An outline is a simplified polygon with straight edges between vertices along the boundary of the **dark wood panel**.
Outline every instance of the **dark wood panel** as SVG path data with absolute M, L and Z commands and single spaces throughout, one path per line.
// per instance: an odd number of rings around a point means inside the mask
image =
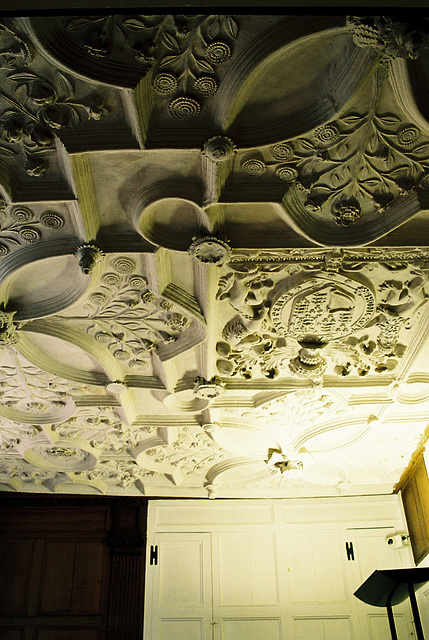
M 0 625 L 0 640 L 23 640 L 23 633 L 24 629 L 22 627 L 21 629 L 13 628 L 1 627 Z
M 32 532 L 59 532 L 63 531 L 72 532 L 104 532 L 108 524 L 108 511 L 107 507 L 80 508 L 68 506 L 40 507 L 32 507 L 26 506 L 20 509 L 10 506 L 3 506 L 0 513 L 0 529 L 3 533 L 7 531 Z
M 44 572 L 41 592 L 42 594 L 40 608 L 42 613 L 67 612 L 71 612 L 71 604 L 76 543 L 72 542 L 65 542 L 47 541 L 45 553 L 45 568 Z
M 0 494 L 0 613 L 0 640 L 141 640 L 143 622 L 145 533 L 147 516 L 147 500 L 136 498 L 107 498 L 66 497 Z
M 89 613 L 96 614 L 100 612 L 101 602 L 101 593 L 103 576 L 104 544 L 97 542 L 76 542 L 72 595 L 71 598 L 71 610 L 75 613 Z
M 1 610 L 3 615 L 8 615 L 27 612 L 28 608 L 27 604 L 28 588 L 29 581 L 32 565 L 35 541 L 30 539 L 24 540 L 0 539 L 0 596 Z
M 100 640 L 100 631 L 95 629 L 67 628 L 69 629 L 59 627 L 57 628 L 36 629 L 35 640 Z

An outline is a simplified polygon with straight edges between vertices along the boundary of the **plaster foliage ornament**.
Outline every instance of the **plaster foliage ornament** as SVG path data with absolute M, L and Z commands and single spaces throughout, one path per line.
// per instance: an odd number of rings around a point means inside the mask
M 154 49 L 155 60 L 153 74 L 152 86 L 155 92 L 164 97 L 170 98 L 168 109 L 173 118 L 181 120 L 193 120 L 200 112 L 202 102 L 216 94 L 220 82 L 214 75 L 218 66 L 227 62 L 232 54 L 231 42 L 238 36 L 238 22 L 231 16 L 215 15 L 181 16 L 166 16 L 160 28 Z
M 80 409 L 68 420 L 58 425 L 54 429 L 55 433 L 70 441 L 77 439 L 83 440 L 96 449 L 103 448 L 103 450 L 119 451 L 124 448 L 123 428 L 122 421 L 116 410 L 112 408 L 100 407 L 95 408 L 84 408 Z
M 74 87 L 66 76 L 58 72 L 55 79 L 46 77 L 37 72 L 32 64 L 34 56 L 28 44 L 18 32 L 5 24 L 0 24 L 0 56 L 1 60 L 0 71 L 1 82 L 0 101 L 0 156 L 9 157 L 23 153 L 25 169 L 30 176 L 42 177 L 50 166 L 46 157 L 55 150 L 56 137 L 61 130 L 75 128 L 84 120 L 101 118 L 107 111 L 100 97 L 95 96 L 89 105 L 78 102 L 74 97 Z
M 174 483 L 181 484 L 185 477 L 204 476 L 211 467 L 225 458 L 227 453 L 210 437 L 204 431 L 201 427 L 184 427 L 176 440 L 169 444 L 157 445 L 141 449 L 137 454 L 138 464 L 150 470 L 155 471 L 174 477 Z
M 68 19 L 66 26 L 67 32 L 78 38 L 89 55 L 98 58 L 114 57 L 125 50 L 127 57 L 142 64 L 142 75 L 152 67 L 155 61 L 154 56 L 154 40 L 158 38 L 163 28 L 165 17 L 155 15 L 151 16 L 137 15 L 132 16 L 106 15 L 104 16 L 81 16 Z
M 0 418 L 0 450 L 4 453 L 18 453 L 17 447 L 23 442 L 28 441 L 40 434 L 40 428 L 34 425 L 26 424 L 18 424 L 4 418 Z
M 309 426 L 324 422 L 330 422 L 347 410 L 346 404 L 340 395 L 316 386 L 315 388 L 291 392 L 263 403 L 251 412 L 242 412 L 243 420 L 254 422 L 257 426 L 267 430 L 274 435 L 281 445 L 284 451 L 289 451 L 294 448 L 294 437 L 300 442 L 300 433 L 309 428 Z M 296 452 L 292 455 L 296 456 Z
M 107 488 L 113 487 L 126 488 L 133 487 L 137 481 L 143 482 L 148 479 L 151 479 L 158 474 L 150 470 L 142 469 L 133 459 L 122 459 L 101 459 L 94 468 L 77 472 L 75 475 L 78 478 L 84 478 L 89 481 L 96 483 L 100 481 L 107 484 Z
M 79 246 L 76 250 L 74 255 L 75 255 L 79 262 L 79 265 L 82 271 L 85 275 L 89 275 L 93 270 L 97 263 L 101 262 L 105 254 L 99 247 L 92 243 L 87 243 Z
M 23 246 L 35 243 L 42 239 L 43 230 L 56 230 L 61 229 L 64 225 L 64 218 L 58 213 L 51 210 L 47 210 L 39 214 L 35 214 L 30 208 L 23 205 L 7 205 L 5 201 L 0 200 L 0 256 L 10 253 L 11 248 Z
M 356 45 L 363 48 L 369 47 L 377 49 L 385 56 L 389 58 L 407 58 L 414 59 L 418 58 L 423 49 L 427 48 L 429 42 L 428 38 L 429 28 L 427 18 L 420 19 L 414 24 L 399 21 L 392 17 L 382 16 L 348 16 L 347 24 L 352 34 L 353 40 Z
M 307 191 L 306 207 L 313 212 L 318 212 L 328 203 L 331 208 L 331 214 L 337 225 L 346 226 L 355 224 L 365 212 L 386 213 L 395 198 L 409 192 L 423 183 L 428 170 L 427 159 L 428 141 L 415 125 L 404 123 L 396 114 L 385 112 L 371 115 L 349 112 L 332 125 L 339 134 L 327 141 L 320 130 L 315 131 L 312 138 L 302 138 L 297 141 L 296 156 L 301 158 L 294 164 Z
M 79 447 L 74 447 L 69 444 L 65 445 L 61 444 L 41 444 L 26 448 L 25 456 L 33 466 L 50 469 L 63 472 L 72 472 L 81 470 L 87 468 L 91 468 L 96 464 L 96 460 L 94 456 L 86 450 Z
M 72 398 L 91 394 L 95 392 L 90 386 L 65 380 L 32 364 L 12 348 L 4 353 L 0 367 L 0 412 L 2 407 L 8 410 L 12 410 L 17 413 L 8 413 L 9 418 L 20 423 L 47 423 L 61 422 L 69 417 L 74 408 L 74 402 Z
M 218 379 L 214 376 L 211 380 L 207 380 L 203 377 L 199 377 L 195 380 L 194 387 L 194 395 L 198 398 L 209 400 L 214 400 L 224 394 L 224 389 L 222 385 Z
M 81 321 L 85 323 L 87 332 L 98 342 L 108 348 L 115 358 L 138 373 L 149 368 L 152 352 L 169 343 L 177 340 L 190 324 L 190 319 L 184 316 L 168 301 L 147 289 L 148 279 L 134 272 L 137 264 L 131 258 L 121 256 L 110 261 L 110 270 L 103 274 L 100 285 L 97 290 L 91 293 L 85 305 L 85 315 L 61 317 L 63 321 L 72 322 Z
M 201 263 L 221 266 L 229 259 L 231 252 L 230 244 L 214 236 L 204 236 L 206 237 L 193 238 L 193 241 L 189 248 L 189 254 Z
M 202 151 L 203 155 L 216 164 L 221 164 L 233 158 L 237 150 L 236 146 L 230 138 L 223 136 L 216 136 L 209 139 L 204 145 Z
M 84 49 L 89 56 L 110 66 L 103 67 L 103 72 L 110 68 L 116 73 L 119 66 L 126 66 L 131 69 L 136 82 L 150 72 L 153 91 L 162 97 L 169 99 L 169 112 L 172 117 L 183 120 L 191 120 L 199 114 L 202 102 L 216 93 L 220 83 L 215 74 L 218 66 L 227 62 L 232 54 L 231 43 L 238 35 L 238 23 L 232 16 L 212 15 L 138 15 L 82 16 L 62 20 L 59 26 L 66 39 L 72 39 L 73 45 Z
M 358 224 L 362 217 L 372 214 L 388 215 L 389 209 L 397 197 L 406 195 L 415 189 L 427 191 L 429 183 L 429 166 L 428 162 L 429 138 L 413 124 L 404 121 L 394 112 L 376 111 L 384 79 L 379 69 L 374 81 L 372 103 L 364 110 L 348 111 L 339 119 L 315 129 L 311 136 L 300 138 L 273 146 L 268 150 L 269 156 L 248 158 L 241 165 L 241 169 L 250 176 L 259 177 L 265 175 L 284 180 L 287 189 L 284 201 L 294 208 L 296 200 L 302 203 L 303 210 L 317 216 L 330 216 L 339 227 L 348 227 Z M 288 161 L 279 164 L 278 159 L 282 154 Z
M 0 350 L 7 349 L 11 347 L 17 343 L 19 339 L 19 334 L 18 332 L 22 325 L 22 323 L 18 323 L 14 322 L 15 311 L 0 310 Z
M 0 461 L 0 479 L 7 483 L 11 480 L 17 479 L 21 482 L 30 486 L 33 484 L 36 485 L 40 485 L 41 483 L 53 478 L 58 473 L 54 470 L 35 467 L 21 458 L 15 457 L 13 458 L 8 458 Z

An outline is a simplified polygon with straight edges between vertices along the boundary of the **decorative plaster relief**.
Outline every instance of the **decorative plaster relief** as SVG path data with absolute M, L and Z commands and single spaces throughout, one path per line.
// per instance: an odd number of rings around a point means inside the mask
M 356 262 L 348 267 L 344 262 L 325 261 L 328 271 L 318 271 L 317 263 L 304 265 L 275 263 L 257 266 L 250 263 L 230 264 L 234 269 L 219 279 L 218 301 L 228 299 L 231 307 L 239 313 L 226 323 L 217 346 L 219 373 L 226 376 L 238 375 L 245 378 L 252 378 L 256 373 L 269 378 L 290 374 L 318 379 L 326 372 L 334 375 L 345 376 L 353 372 L 362 377 L 370 372 L 379 373 L 392 372 L 406 351 L 406 331 L 411 328 L 411 318 L 415 317 L 427 299 L 427 263 L 367 264 Z M 344 274 L 339 273 L 340 265 Z
M 42 239 L 43 230 L 60 230 L 64 225 L 64 217 L 57 212 L 52 210 L 46 210 L 41 213 L 36 215 L 29 207 L 21 205 L 9 205 L 4 201 L 0 201 L 0 255 L 8 254 L 12 249 L 35 243 Z
M 347 25 L 352 34 L 354 43 L 358 46 L 363 48 L 370 47 L 378 50 L 388 58 L 405 58 L 414 59 L 418 58 L 423 49 L 428 47 L 429 41 L 429 25 L 426 18 L 420 18 L 413 24 L 401 22 L 390 16 L 348 16 Z
M 92 447 L 99 451 L 104 450 L 117 451 L 125 448 L 127 441 L 126 436 L 124 439 L 124 432 L 126 428 L 116 409 L 107 407 L 83 407 L 76 410 L 75 414 L 66 421 L 53 427 L 53 432 L 61 437 L 66 439 L 71 442 L 76 439 L 85 441 Z
M 203 264 L 209 264 L 221 266 L 227 261 L 231 253 L 231 249 L 228 243 L 220 239 L 213 236 L 206 236 L 198 238 L 194 238 L 192 243 L 189 248 L 190 255 Z
M 259 177 L 266 173 L 274 180 L 278 178 L 286 183 L 285 208 L 296 215 L 296 220 L 303 230 L 324 244 L 329 244 L 323 235 L 317 235 L 317 224 L 328 224 L 330 218 L 342 229 L 359 224 L 359 231 L 355 243 L 364 242 L 364 224 L 370 234 L 366 242 L 387 232 L 417 212 L 413 207 L 403 213 L 390 209 L 399 196 L 426 193 L 429 188 L 429 165 L 426 158 L 429 147 L 428 137 L 412 123 L 402 121 L 400 116 L 392 112 L 375 112 L 375 104 L 364 113 L 358 109 L 347 112 L 337 120 L 316 129 L 311 136 L 299 138 L 275 145 L 269 149 L 271 157 L 250 157 L 242 162 L 240 170 L 251 176 Z M 351 235 L 348 244 L 353 242 Z
M 33 62 L 36 56 L 31 46 L 15 29 L 3 22 L 0 26 L 0 45 L 2 88 L 0 95 L 0 155 L 6 158 L 22 153 L 25 169 L 30 176 L 41 177 L 46 173 L 49 165 L 48 159 L 55 151 L 56 136 L 60 130 L 74 128 L 86 119 L 100 119 L 106 110 L 100 97 L 95 96 L 88 106 L 74 97 L 74 87 L 70 80 L 60 72 L 56 73 L 55 80 L 39 72 Z
M 179 341 L 182 334 L 191 327 L 192 321 L 177 310 L 174 305 L 162 297 L 155 294 L 147 288 L 148 280 L 143 276 L 135 273 L 136 265 L 134 260 L 124 255 L 110 260 L 109 269 L 101 276 L 101 284 L 89 297 L 85 305 L 85 315 L 62 316 L 62 320 L 70 322 L 89 321 L 86 325 L 86 331 L 99 343 L 107 347 L 116 360 L 127 364 L 130 369 L 137 371 L 147 370 L 150 366 L 151 352 L 161 352 L 165 345 Z M 186 337 L 181 347 L 186 349 Z
M 217 463 L 225 457 L 225 452 L 206 434 L 202 428 L 197 426 L 182 428 L 176 440 L 168 444 L 160 442 L 159 437 L 149 438 L 141 443 L 132 453 L 140 466 L 152 471 L 164 474 L 172 480 L 174 484 L 181 484 L 187 477 L 200 476 L 207 472 L 213 464 Z
M 214 95 L 218 89 L 219 81 L 215 74 L 218 66 L 228 61 L 233 53 L 231 45 L 238 33 L 238 22 L 233 16 L 213 15 L 135 15 L 127 15 L 63 17 L 54 19 L 56 30 L 44 20 L 32 19 L 31 24 L 47 47 L 68 67 L 91 78 L 132 88 L 151 71 L 153 91 L 159 95 L 169 99 L 168 110 L 172 117 L 181 120 L 190 120 L 197 116 L 205 99 Z

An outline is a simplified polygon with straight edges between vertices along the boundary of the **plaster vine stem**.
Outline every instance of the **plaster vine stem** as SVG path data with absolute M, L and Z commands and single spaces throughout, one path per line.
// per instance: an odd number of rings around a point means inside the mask
M 138 339 L 140 330 L 136 330 L 129 327 L 126 322 L 121 322 L 121 317 L 122 319 L 124 315 L 118 314 L 115 316 L 110 316 L 106 319 L 95 316 L 90 317 L 91 320 L 102 329 L 110 331 L 110 325 L 109 321 L 116 323 L 121 329 L 125 330 Z M 150 322 L 144 318 L 139 317 L 138 320 L 139 324 L 142 325 L 141 328 L 149 332 L 153 332 L 156 336 L 158 331 L 156 325 L 152 326 Z M 156 323 L 156 319 L 154 319 L 155 324 Z
M 3 99 L 16 108 L 22 113 L 23 113 L 39 124 L 42 124 L 40 119 L 29 111 L 20 103 L 11 98 L 7 95 L 4 93 L 0 91 L 0 95 Z
M 13 360 L 17 374 L 17 376 L 20 382 L 20 386 L 24 388 L 26 392 L 27 397 L 34 401 L 38 400 L 37 399 L 32 388 L 27 379 L 26 374 L 18 359 L 17 354 L 15 348 L 12 347 L 11 351 Z
M 386 71 L 384 64 L 382 60 L 382 56 L 380 53 L 374 72 L 373 82 L 374 88 L 371 101 L 368 110 L 367 120 L 364 125 L 364 130 L 363 137 L 351 161 L 351 165 L 355 167 L 355 171 L 351 171 L 351 176 L 350 187 L 351 193 L 357 193 L 362 188 L 358 181 L 358 176 L 363 160 L 366 155 L 367 144 L 375 128 L 373 123 L 382 89 L 388 77 Z

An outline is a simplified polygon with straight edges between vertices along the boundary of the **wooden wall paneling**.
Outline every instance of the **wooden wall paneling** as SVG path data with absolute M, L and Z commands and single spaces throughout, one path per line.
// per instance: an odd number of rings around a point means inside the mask
M 100 613 L 101 599 L 101 593 L 103 582 L 103 572 L 105 549 L 105 545 L 100 542 L 77 542 L 75 546 L 75 558 L 73 584 L 71 603 L 71 610 L 76 613 L 80 613 L 93 614 Z
M 421 456 L 416 463 L 402 487 L 402 498 L 412 546 L 414 558 L 416 563 L 420 562 L 429 552 L 429 480 L 423 456 Z
M 70 612 L 71 598 L 73 584 L 73 576 L 75 553 L 75 542 L 51 541 L 46 541 L 45 558 L 42 587 L 40 609 L 41 613 Z
M 111 550 L 111 564 L 109 597 L 108 640 L 140 640 L 143 632 L 144 578 L 145 560 L 147 505 L 139 499 L 117 502 L 112 510 L 112 528 L 109 533 L 108 543 Z
M 28 612 L 28 587 L 30 583 L 30 577 L 35 547 L 35 539 L 16 540 L 9 538 L 0 539 L 0 602 L 3 615 L 11 615 L 24 612 Z
M 2 494 L 0 498 L 0 559 L 2 570 L 0 574 L 0 640 L 140 640 L 142 636 L 143 617 L 146 511 L 146 500 L 111 498 L 96 499 Z

